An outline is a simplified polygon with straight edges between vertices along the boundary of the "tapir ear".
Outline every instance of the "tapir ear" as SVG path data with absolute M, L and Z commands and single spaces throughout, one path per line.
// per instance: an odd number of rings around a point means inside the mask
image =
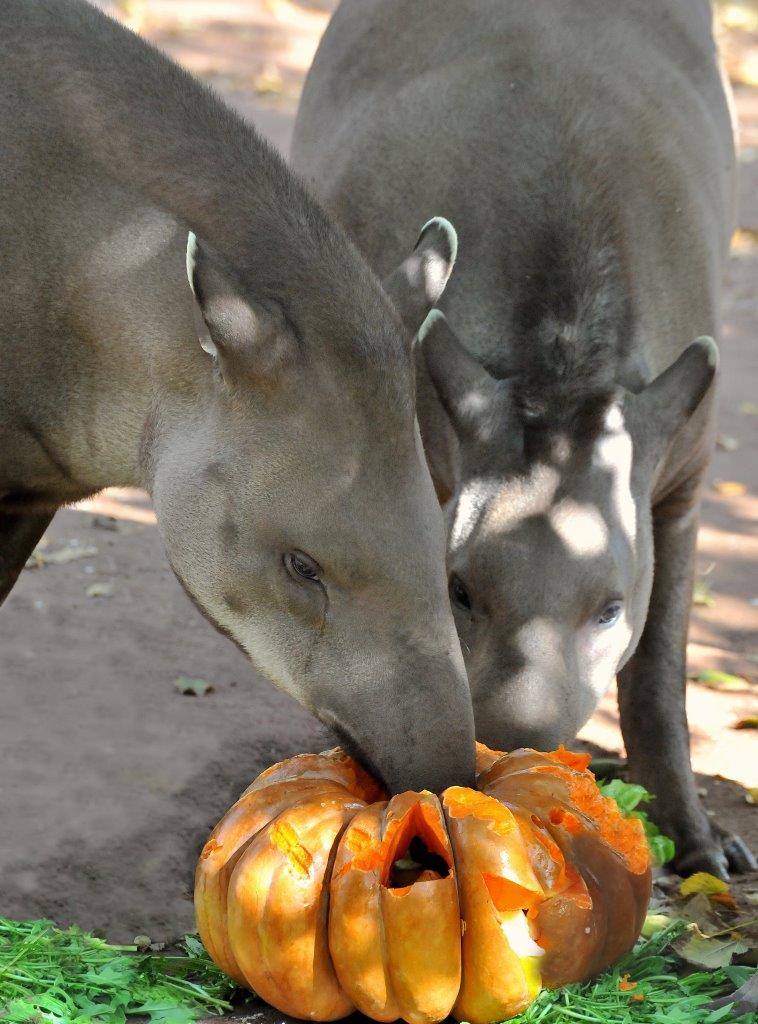
M 264 303 L 247 297 L 235 276 L 218 256 L 200 244 L 194 234 L 189 233 L 186 260 L 187 275 L 200 315 L 198 332 L 201 348 L 212 356 L 226 381 L 241 380 L 261 386 L 272 386 L 281 372 L 295 359 L 298 353 L 297 341 L 280 307 L 273 303 Z
M 446 318 L 440 310 L 434 309 L 429 313 L 418 334 L 418 343 L 421 347 L 431 382 L 461 442 L 474 439 L 484 443 L 493 436 L 501 422 L 506 390 L 465 348 L 450 327 Z
M 392 300 L 403 321 L 413 334 L 417 332 L 429 311 L 441 297 L 454 265 L 457 253 L 457 234 L 451 223 L 443 217 L 436 217 L 429 221 L 422 229 L 413 251 L 384 282 L 384 288 Z
M 700 337 L 691 343 L 680 355 L 677 360 L 637 394 L 627 399 L 627 407 L 631 413 L 630 426 L 638 452 L 658 457 L 663 453 L 674 434 L 683 427 L 698 407 L 712 383 L 717 371 L 719 359 L 718 348 L 711 337 Z

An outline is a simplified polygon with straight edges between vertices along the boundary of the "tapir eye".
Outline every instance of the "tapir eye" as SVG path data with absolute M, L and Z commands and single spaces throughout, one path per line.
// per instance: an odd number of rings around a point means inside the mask
M 595 624 L 600 627 L 606 628 L 611 626 L 617 622 L 621 614 L 622 606 L 621 601 L 613 601 L 606 607 L 598 617 Z
M 449 591 L 451 602 L 458 607 L 467 611 L 471 611 L 471 601 L 468 593 L 463 583 L 457 575 L 452 574 L 449 583 Z
M 287 570 L 296 581 L 307 580 L 316 582 L 320 581 L 321 570 L 317 563 L 307 555 L 299 551 L 293 551 L 284 555 L 284 563 Z

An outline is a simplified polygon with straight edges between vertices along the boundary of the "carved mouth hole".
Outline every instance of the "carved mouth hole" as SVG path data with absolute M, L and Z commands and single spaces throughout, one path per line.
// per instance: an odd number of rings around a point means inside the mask
M 449 866 L 443 857 L 431 850 L 421 836 L 416 835 L 401 849 L 397 851 L 397 855 L 391 865 L 388 879 L 386 884 L 388 888 L 404 888 L 417 882 L 443 879 L 449 876 L 450 872 Z

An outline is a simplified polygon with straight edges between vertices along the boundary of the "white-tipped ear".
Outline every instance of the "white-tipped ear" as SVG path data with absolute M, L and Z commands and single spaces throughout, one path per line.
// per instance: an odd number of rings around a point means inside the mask
M 412 252 L 384 282 L 384 287 L 406 325 L 412 333 L 416 332 L 429 311 L 442 296 L 456 259 L 458 244 L 457 235 L 451 223 L 444 217 L 434 217 L 424 225 Z
M 185 264 L 188 281 L 194 297 L 197 301 L 198 297 L 195 288 L 195 275 L 198 252 L 198 245 L 197 238 L 194 232 L 190 231 L 188 235 Z M 196 304 L 195 306 L 195 316 L 198 338 L 201 348 L 214 359 L 218 359 L 218 349 L 211 337 L 204 319 Z
M 190 231 L 188 235 L 186 253 L 186 271 L 188 280 L 194 295 L 195 294 L 194 277 L 197 254 L 197 238 L 194 232 Z

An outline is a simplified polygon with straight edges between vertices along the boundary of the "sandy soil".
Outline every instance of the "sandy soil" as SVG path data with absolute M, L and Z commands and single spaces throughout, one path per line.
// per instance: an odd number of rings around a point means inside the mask
M 27 918 L 43 915 L 101 930 L 116 941 L 144 932 L 156 940 L 170 938 L 193 926 L 189 888 L 194 859 L 209 829 L 239 790 L 262 768 L 284 755 L 324 746 L 326 738 L 308 715 L 255 674 L 234 647 L 214 632 L 190 605 L 166 565 L 148 501 L 139 492 L 107 492 L 96 500 L 58 514 L 48 534 L 49 552 L 67 545 L 95 551 L 72 562 L 27 570 L 0 614 L 0 913 Z M 690 651 L 691 673 L 713 666 L 741 674 L 748 681 L 737 691 L 717 692 L 692 683 L 688 697 L 695 765 L 703 775 L 707 804 L 758 849 L 758 812 L 745 803 L 743 790 L 717 775 L 758 786 L 757 733 L 733 728 L 740 718 L 756 713 L 758 566 L 758 392 L 758 90 L 740 84 L 736 95 L 743 126 L 741 228 L 726 282 L 721 429 L 730 450 L 717 450 L 708 478 L 700 540 L 700 570 L 713 593 L 714 606 L 694 609 Z M 218 88 L 286 153 L 300 85 L 333 1 L 243 0 L 126 0 L 122 5 L 141 30 Z M 614 699 L 610 694 L 582 735 L 609 750 L 621 750 Z M 757 37 L 735 29 L 725 35 L 725 47 L 735 76 L 758 54 Z M 174 684 L 179 674 L 207 679 L 215 689 L 202 697 L 181 696 Z M 745 494 L 726 497 L 714 486 L 719 479 L 745 484 Z M 113 588 L 109 596 L 87 596 L 94 583 Z

